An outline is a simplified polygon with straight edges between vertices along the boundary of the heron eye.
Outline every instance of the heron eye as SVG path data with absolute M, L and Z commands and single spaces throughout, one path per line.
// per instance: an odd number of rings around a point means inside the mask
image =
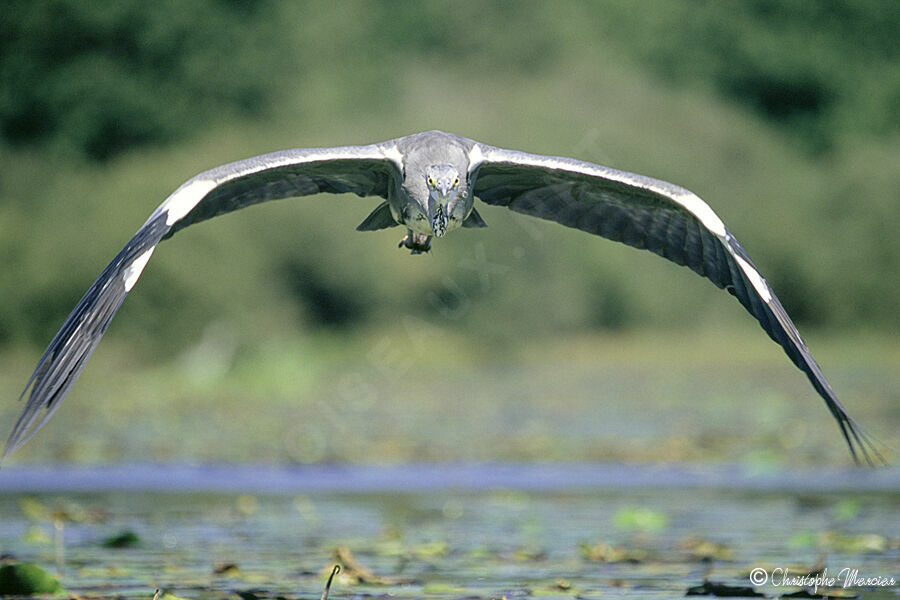
M 431 177 L 429 176 L 427 180 L 427 182 L 430 187 L 434 187 L 435 184 L 435 180 Z
M 456 177 L 453 184 L 454 187 L 458 186 L 460 182 L 459 177 Z

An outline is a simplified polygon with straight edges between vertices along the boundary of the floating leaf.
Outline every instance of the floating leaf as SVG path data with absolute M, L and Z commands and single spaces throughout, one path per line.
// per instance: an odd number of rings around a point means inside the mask
M 19 506 L 26 518 L 36 521 L 46 521 L 50 522 L 60 520 L 74 522 L 83 522 L 88 520 L 89 514 L 80 504 L 70 501 L 58 501 L 53 508 L 32 497 L 25 497 L 19 500 Z
M 0 566 L 0 595 L 7 596 L 29 596 L 39 594 L 46 594 L 61 595 L 66 593 L 57 579 L 36 565 L 28 563 L 14 563 Z
M 569 580 L 562 578 L 557 578 L 554 583 L 554 587 L 560 590 L 570 590 L 572 586 Z
M 102 545 L 107 548 L 115 548 L 119 549 L 137 547 L 140 543 L 140 539 L 138 535 L 132 531 L 125 531 L 117 535 L 108 538 L 103 541 Z
M 764 594 L 757 591 L 752 587 L 748 586 L 733 586 L 708 580 L 704 580 L 703 584 L 689 588 L 685 594 L 686 596 L 705 595 L 720 597 L 764 597 Z
M 842 552 L 854 554 L 863 553 L 878 553 L 885 552 L 890 545 L 888 539 L 882 535 L 874 534 L 846 535 L 835 532 L 823 532 L 818 538 L 819 545 Z
M 513 554 L 513 559 L 518 562 L 527 562 L 544 560 L 546 558 L 547 554 L 545 550 L 539 547 L 533 546 L 525 546 L 515 550 Z
M 229 562 L 224 562 L 222 563 L 218 563 L 214 566 L 213 573 L 218 575 L 231 576 L 236 576 L 240 575 L 240 570 L 237 564 Z
M 388 577 L 377 575 L 373 572 L 359 563 L 348 548 L 344 547 L 338 547 L 335 552 L 335 558 L 337 563 L 343 566 L 343 578 L 363 583 L 386 585 L 392 585 L 404 582 L 400 578 Z
M 605 542 L 599 542 L 591 546 L 583 543 L 580 547 L 581 553 L 584 558 L 593 562 L 600 562 L 617 563 L 621 562 L 636 563 L 642 562 L 648 558 L 649 554 L 646 550 L 635 548 L 626 548 L 614 546 Z
M 663 530 L 668 527 L 668 518 L 663 512 L 641 507 L 619 509 L 613 520 L 617 528 L 629 530 L 636 530 L 646 532 L 654 532 Z
M 691 537 L 682 541 L 679 545 L 679 549 L 687 551 L 691 558 L 697 560 L 715 560 L 728 561 L 733 559 L 733 550 L 724 544 L 709 540 Z
M 50 520 L 50 510 L 45 504 L 34 498 L 25 496 L 18 501 L 19 507 L 22 512 L 29 520 L 38 521 L 45 521 Z
M 837 599 L 848 598 L 858 598 L 859 596 L 848 590 L 828 588 L 824 593 L 816 593 L 807 589 L 802 589 L 791 593 L 783 594 L 780 598 L 799 598 L 822 599 L 829 599 L 833 598 Z

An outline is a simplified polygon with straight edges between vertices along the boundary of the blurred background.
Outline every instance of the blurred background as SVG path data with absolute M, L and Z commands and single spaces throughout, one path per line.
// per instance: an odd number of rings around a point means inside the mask
M 900 235 L 900 5 L 895 1 L 689 1 L 427 2 L 123 1 L 111 3 L 6 1 L 0 27 L 0 425 L 9 431 L 22 406 L 15 401 L 46 344 L 91 282 L 158 204 L 185 179 L 219 164 L 284 148 L 371 143 L 436 127 L 501 147 L 570 156 L 671 181 L 697 192 L 719 214 L 768 278 L 850 412 L 875 435 L 896 446 L 900 411 Z M 650 254 L 480 204 L 488 229 L 459 231 L 417 258 L 397 249 L 400 229 L 358 234 L 354 229 L 378 202 L 354 197 L 322 196 L 261 205 L 192 227 L 161 246 L 60 412 L 11 462 L 212 461 L 238 462 L 575 461 L 583 460 L 846 464 L 850 459 L 832 418 L 807 381 L 734 299 L 692 273 Z

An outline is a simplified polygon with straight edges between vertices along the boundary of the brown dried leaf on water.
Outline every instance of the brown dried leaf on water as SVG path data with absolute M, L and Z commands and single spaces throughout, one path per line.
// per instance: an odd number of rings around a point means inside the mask
M 554 583 L 554 587 L 560 590 L 571 590 L 572 586 L 570 581 L 564 578 L 557 578 Z
M 237 564 L 232 562 L 220 562 L 215 564 L 213 569 L 213 573 L 217 575 L 230 576 L 237 576 L 240 574 L 240 570 Z
M 19 500 L 19 508 L 29 520 L 51 522 L 57 521 L 76 522 L 86 522 L 95 521 L 99 519 L 97 514 L 86 509 L 79 503 L 65 499 L 59 499 L 52 507 L 33 497 L 25 496 Z
M 30 496 L 26 496 L 18 499 L 19 508 L 26 518 L 33 521 L 48 521 L 52 520 L 50 515 L 51 511 L 44 503 Z
M 724 544 L 710 540 L 697 537 L 688 537 L 681 541 L 678 547 L 679 550 L 687 552 L 692 560 L 710 560 L 729 561 L 733 559 L 733 552 L 731 548 Z
M 580 549 L 582 556 L 586 559 L 593 562 L 618 563 L 622 562 L 631 563 L 639 563 L 649 559 L 649 552 L 643 549 L 637 548 L 628 548 L 617 546 L 602 541 L 593 545 L 581 544 Z
M 356 583 L 364 583 L 380 585 L 392 585 L 409 582 L 409 580 L 393 577 L 377 575 L 369 569 L 359 563 L 347 547 L 338 547 L 334 552 L 335 561 L 343 567 L 340 577 L 342 581 L 349 584 Z M 332 571 L 330 566 L 326 569 L 326 573 Z
M 532 589 L 530 595 L 536 598 L 541 597 L 573 597 L 577 599 L 584 599 L 581 595 L 581 590 L 569 580 L 562 577 L 558 577 L 553 582 L 546 585 Z
M 528 562 L 545 560 L 547 556 L 547 552 L 542 548 L 534 546 L 525 546 L 516 549 L 513 553 L 512 559 L 517 562 Z

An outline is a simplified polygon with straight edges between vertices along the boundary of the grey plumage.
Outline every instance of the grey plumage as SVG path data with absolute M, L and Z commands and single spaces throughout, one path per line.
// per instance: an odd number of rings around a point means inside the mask
M 260 202 L 321 193 L 352 193 L 362 197 L 372 196 L 384 199 L 357 229 L 374 230 L 400 225 L 408 229 L 400 244 L 415 253 L 429 251 L 432 236 L 442 236 L 459 227 L 485 227 L 485 223 L 474 207 L 474 198 L 653 252 L 692 270 L 733 294 L 808 378 L 834 416 L 855 460 L 883 461 L 872 438 L 846 413 L 774 292 L 744 250 L 709 207 L 689 191 L 666 182 L 571 159 L 536 155 L 492 147 L 453 134 L 431 131 L 371 145 L 281 151 L 231 163 L 197 175 L 176 190 L 153 214 L 109 265 L 70 314 L 40 360 L 20 397 L 29 396 L 24 409 L 9 438 L 4 457 L 19 448 L 50 418 L 72 386 L 128 292 L 132 289 L 157 244 L 189 225 Z

